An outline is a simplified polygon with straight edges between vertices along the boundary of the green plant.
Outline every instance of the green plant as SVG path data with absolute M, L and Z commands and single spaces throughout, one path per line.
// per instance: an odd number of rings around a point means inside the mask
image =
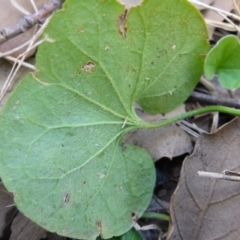
M 151 157 L 146 150 L 124 143 L 122 139 L 127 132 L 135 129 L 160 127 L 192 115 L 213 111 L 220 111 L 238 115 L 240 111 L 220 106 L 212 106 L 190 112 L 156 123 L 146 123 L 137 116 L 134 109 L 134 102 L 139 103 L 146 112 L 155 113 L 160 112 L 165 113 L 177 107 L 187 98 L 196 85 L 203 71 L 204 60 L 209 48 L 205 23 L 197 10 L 185 0 L 148 0 L 127 12 L 122 5 L 113 0 L 103 1 L 90 0 L 86 1 L 69 0 L 64 4 L 64 9 L 55 14 L 45 32 L 55 43 L 43 43 L 39 48 L 37 56 L 36 72 L 25 77 L 10 96 L 1 113 L 0 124 L 0 175 L 7 189 L 14 194 L 15 203 L 24 214 L 43 227 L 62 235 L 80 239 L 95 239 L 99 234 L 103 239 L 121 235 L 129 230 L 143 213 L 150 201 L 155 181 L 155 170 Z
M 229 35 L 231 36 L 226 36 L 219 40 L 215 47 L 213 47 L 207 56 L 204 66 L 204 72 L 208 79 L 212 79 L 214 77 L 214 73 L 217 71 L 220 84 L 225 88 L 232 89 L 240 87 L 240 62 L 239 58 L 240 54 L 240 46 L 238 37 Z
M 120 236 L 114 237 L 113 237 L 109 240 L 141 240 L 143 239 L 141 235 L 133 228 L 124 234 Z M 101 240 L 103 238 L 99 237 L 98 236 L 97 240 Z

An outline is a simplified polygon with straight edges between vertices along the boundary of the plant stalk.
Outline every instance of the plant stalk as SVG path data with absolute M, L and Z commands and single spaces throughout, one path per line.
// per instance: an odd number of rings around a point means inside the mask
M 170 217 L 168 215 L 160 213 L 152 212 L 146 212 L 140 217 L 143 218 L 153 218 L 161 220 L 170 221 Z
M 199 109 L 187 112 L 176 116 L 169 119 L 163 120 L 159 122 L 155 123 L 148 124 L 147 127 L 149 129 L 162 127 L 176 122 L 192 116 L 198 115 L 211 112 L 219 112 L 228 114 L 236 116 L 240 116 L 240 110 L 234 108 L 222 106 L 208 106 Z

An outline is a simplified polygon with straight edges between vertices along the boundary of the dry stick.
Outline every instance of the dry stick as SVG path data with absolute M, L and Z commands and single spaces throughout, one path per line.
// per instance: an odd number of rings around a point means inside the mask
M 28 15 L 31 13 L 29 12 L 23 7 L 21 6 L 23 5 L 19 4 L 16 0 L 10 0 L 10 2 L 15 8 L 16 9 L 20 12 L 24 14 L 24 15 Z
M 23 66 L 31 70 L 35 71 L 36 69 L 33 65 L 26 62 L 20 60 L 16 58 L 10 56 L 6 56 L 5 59 L 7 59 L 7 60 L 15 62 L 22 65 Z
M 176 124 L 185 131 L 196 141 L 197 138 L 198 140 L 199 134 L 194 131 L 190 128 L 186 126 L 181 122 Z
M 3 53 L 0 52 L 0 58 L 4 58 L 3 57 L 7 59 L 7 55 L 8 56 L 17 51 L 23 48 L 24 47 L 29 45 L 32 41 L 32 39 L 29 40 L 23 44 L 15 48 Z M 35 43 L 29 50 L 30 52 L 33 48 L 34 49 L 41 44 L 46 41 L 51 42 L 53 42 L 53 40 L 49 40 L 51 39 L 46 37 L 48 36 L 44 36 L 44 38 Z M 15 61 L 13 60 L 9 59 L 12 61 Z
M 201 177 L 206 177 L 214 179 L 220 179 L 232 181 L 238 181 L 239 183 L 240 179 L 240 176 L 227 174 L 223 172 L 224 173 L 215 173 L 209 172 L 199 171 L 198 170 L 197 175 Z
M 38 12 L 38 9 L 36 5 L 34 0 L 30 0 L 32 6 L 35 12 Z
M 14 64 L 9 75 L 2 88 L 0 92 L 0 104 L 9 87 L 10 86 L 13 79 L 23 62 L 25 58 L 26 54 L 33 45 L 34 43 L 39 37 L 40 36 L 47 25 L 51 17 L 49 17 L 34 36 L 32 38 L 30 43 L 29 44 L 28 49 L 24 53 L 20 55 L 18 59 L 21 62 L 14 61 Z
M 215 11 L 215 12 L 225 14 L 227 16 L 231 17 L 236 20 L 240 21 L 240 16 L 237 15 L 223 10 L 218 8 L 213 7 L 198 0 L 187 0 L 190 2 L 197 5 L 205 7 L 207 9 L 209 9 Z
M 45 19 L 53 13 L 53 12 L 61 7 L 64 0 L 51 0 L 51 2 L 42 6 L 39 10 L 38 12 L 26 16 L 22 19 L 15 25 L 11 27 L 2 29 L 0 32 L 0 45 L 9 39 L 10 39 L 28 30 L 34 26 L 34 25 L 43 23 Z
M 228 22 L 234 27 L 236 31 L 240 32 L 240 28 L 232 21 L 226 16 L 223 14 L 219 12 L 218 14 L 220 15 Z
M 231 99 L 224 99 L 219 98 L 209 95 L 193 91 L 189 98 L 189 99 L 201 102 L 202 103 L 204 103 L 214 105 L 220 105 L 234 108 L 239 109 L 240 109 L 240 101 Z
M 203 77 L 201 77 L 200 82 L 204 87 L 208 89 L 209 92 L 212 92 L 216 90 L 215 87 L 210 81 Z

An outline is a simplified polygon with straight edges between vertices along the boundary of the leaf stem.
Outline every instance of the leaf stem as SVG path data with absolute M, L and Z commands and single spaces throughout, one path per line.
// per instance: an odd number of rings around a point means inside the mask
M 222 106 L 208 106 L 203 108 L 202 108 L 184 113 L 176 116 L 172 118 L 160 121 L 160 122 L 148 124 L 147 128 L 149 129 L 154 128 L 162 127 L 163 126 L 168 125 L 181 120 L 185 118 L 191 117 L 197 115 L 206 113 L 211 112 L 217 112 L 226 113 L 231 115 L 240 116 L 240 110 L 234 108 Z
M 170 217 L 168 215 L 160 213 L 152 212 L 146 212 L 140 217 L 143 218 L 155 218 L 161 220 L 170 221 Z

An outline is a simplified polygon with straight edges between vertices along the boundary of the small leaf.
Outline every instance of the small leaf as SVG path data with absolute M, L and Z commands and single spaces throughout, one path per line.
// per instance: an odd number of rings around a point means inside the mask
M 208 54 L 205 60 L 204 69 L 205 74 L 208 79 L 213 79 L 215 72 L 218 73 L 219 83 L 225 88 L 230 89 L 234 89 L 240 87 L 240 46 L 238 38 L 235 36 L 226 36 L 221 39 L 216 45 Z
M 151 199 L 155 181 L 155 170 L 152 159 L 146 150 L 123 143 L 122 139 L 125 132 L 150 126 L 137 117 L 134 108 L 134 102 L 140 102 L 144 108 L 151 112 L 167 112 L 179 105 L 186 99 L 198 81 L 203 69 L 204 55 L 208 49 L 206 26 L 199 12 L 185 0 L 148 0 L 127 12 L 122 5 L 114 0 L 102 1 L 91 0 L 85 1 L 67 0 L 63 9 L 54 15 L 46 31 L 47 35 L 56 42 L 42 44 L 38 50 L 36 67 L 38 71 L 25 77 L 12 94 L 0 115 L 0 175 L 8 190 L 13 192 L 15 201 L 18 207 L 26 216 L 50 231 L 73 238 L 94 240 L 99 234 L 103 239 L 121 235 L 132 227 L 145 210 Z
M 122 235 L 117 237 L 114 237 L 108 240 L 141 240 L 143 239 L 139 233 L 140 232 L 138 232 L 133 228 L 129 230 L 129 231 Z M 103 238 L 98 237 L 97 240 L 101 240 Z

